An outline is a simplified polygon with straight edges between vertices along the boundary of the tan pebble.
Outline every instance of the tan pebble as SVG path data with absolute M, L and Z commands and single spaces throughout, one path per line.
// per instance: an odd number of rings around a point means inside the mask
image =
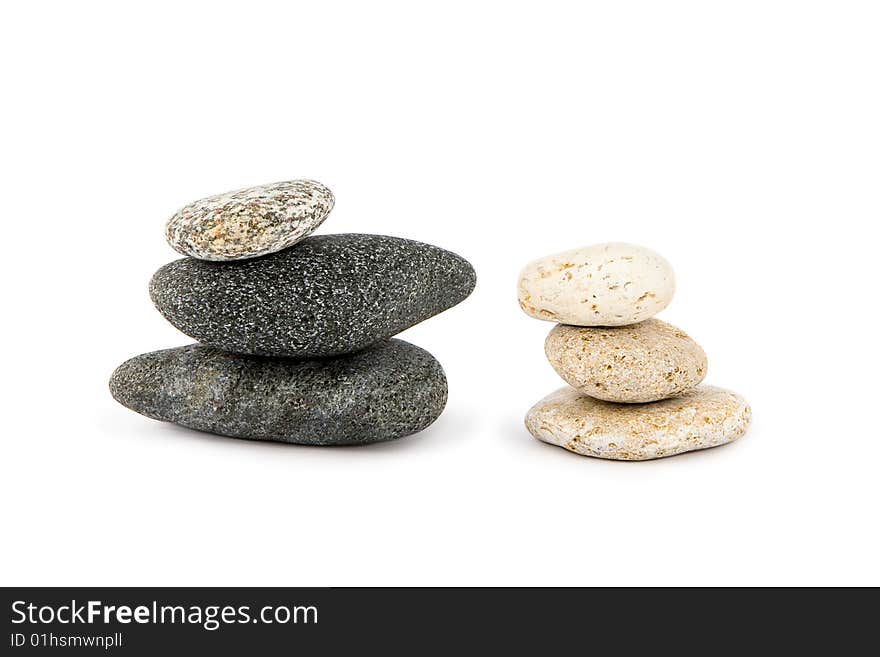
M 528 413 L 525 422 L 530 433 L 540 440 L 582 455 L 618 460 L 648 460 L 722 445 L 740 438 L 746 431 L 751 419 L 751 409 L 744 399 L 735 393 L 712 386 L 701 386 L 676 398 L 645 404 L 616 404 L 591 398 L 570 387 L 558 390 L 537 403 Z
M 606 401 L 630 403 L 652 402 L 678 395 L 699 385 L 705 377 L 708 369 L 707 358 L 701 347 L 680 329 L 656 319 L 650 319 L 633 325 L 618 327 L 582 327 L 559 325 L 552 330 L 545 341 L 545 353 L 550 363 L 563 380 L 583 393 Z
M 631 324 L 650 318 L 670 304 L 675 288 L 674 275 L 670 265 L 662 256 L 644 247 L 621 243 L 607 243 L 572 250 L 544 257 L 529 264 L 521 272 L 518 283 L 518 294 L 521 308 L 530 316 L 539 319 L 580 326 L 619 326 Z

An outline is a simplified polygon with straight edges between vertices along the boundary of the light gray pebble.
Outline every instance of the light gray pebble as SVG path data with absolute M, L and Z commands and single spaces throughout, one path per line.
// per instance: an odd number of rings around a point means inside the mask
M 175 250 L 185 255 L 207 260 L 224 261 L 252 258 L 288 248 L 309 235 L 324 221 L 334 206 L 334 197 L 328 188 L 317 182 L 309 180 L 293 180 L 247 188 L 213 196 L 190 203 L 173 215 L 166 225 L 166 239 Z

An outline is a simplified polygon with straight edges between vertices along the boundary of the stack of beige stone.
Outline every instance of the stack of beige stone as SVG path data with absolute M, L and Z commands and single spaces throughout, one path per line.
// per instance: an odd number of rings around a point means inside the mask
M 527 413 L 526 426 L 536 438 L 582 455 L 619 460 L 647 460 L 730 443 L 745 434 L 752 412 L 742 396 L 720 388 L 701 384 L 707 373 L 707 358 L 701 347 L 680 329 L 652 317 L 670 303 L 676 286 L 669 262 L 651 250 L 629 244 L 611 243 L 577 249 L 539 259 L 524 268 L 518 282 L 519 305 L 530 317 L 557 323 L 546 339 L 545 352 L 553 368 L 568 385 L 544 398 Z

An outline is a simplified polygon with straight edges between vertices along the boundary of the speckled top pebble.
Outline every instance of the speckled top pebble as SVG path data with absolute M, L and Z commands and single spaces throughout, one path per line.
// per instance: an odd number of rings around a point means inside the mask
M 668 262 L 658 254 L 646 248 L 622 243 L 609 243 L 576 249 L 542 258 L 527 265 L 520 274 L 518 285 L 519 304 L 525 313 L 534 318 L 566 324 L 584 326 L 618 326 L 632 324 L 650 318 L 670 304 L 675 288 L 674 275 Z
M 538 439 L 582 455 L 619 460 L 648 460 L 718 446 L 735 440 L 745 434 L 751 418 L 751 409 L 742 397 L 723 389 L 711 386 L 700 386 L 676 398 L 644 404 L 616 404 L 594 399 L 568 387 L 558 390 L 536 404 L 526 415 L 526 428 Z
M 317 182 L 309 180 L 295 180 L 247 188 L 210 197 L 191 203 L 180 210 L 167 222 L 166 239 L 175 250 L 185 255 L 207 260 L 225 261 L 251 258 L 288 248 L 313 232 L 327 217 L 334 205 L 334 198 L 329 189 Z
M 545 343 L 545 352 L 549 361 L 562 379 L 585 394 L 607 401 L 633 403 L 650 402 L 674 396 L 695 387 L 705 378 L 708 367 L 706 355 L 700 346 L 680 329 L 656 319 L 650 319 L 633 325 L 618 327 L 579 327 L 559 325 L 550 332 Z
M 384 341 L 355 354 L 331 359 L 306 360 L 235 355 L 197 344 L 139 355 L 118 367 L 110 381 L 111 393 L 120 404 L 149 417 L 212 433 L 242 438 L 314 445 L 356 445 L 391 440 L 418 432 L 430 425 L 441 414 L 447 399 L 447 382 L 440 364 L 425 350 L 401 340 Z
M 205 344 L 236 353 L 301 357 L 330 356 L 353 352 L 392 336 L 459 303 L 471 293 L 477 280 L 473 268 L 464 258 L 438 247 L 400 238 L 359 234 L 311 236 L 292 248 L 260 258 L 231 263 L 217 263 L 189 258 L 175 261 L 159 269 L 149 285 L 152 299 L 162 314 L 181 331 Z

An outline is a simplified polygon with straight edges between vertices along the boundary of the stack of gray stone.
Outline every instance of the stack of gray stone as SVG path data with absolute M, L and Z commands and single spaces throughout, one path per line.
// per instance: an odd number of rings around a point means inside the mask
M 166 236 L 172 247 L 187 256 L 158 269 L 150 284 L 151 298 L 164 317 L 199 344 L 145 354 L 127 361 L 114 372 L 109 385 L 114 398 L 127 407 L 149 417 L 216 434 L 242 438 L 314 445 L 364 444 L 400 438 L 423 430 L 438 418 L 447 400 L 447 383 L 442 367 L 427 351 L 392 336 L 461 302 L 471 293 L 477 280 L 472 266 L 460 256 L 434 246 L 400 238 L 365 234 L 310 235 L 332 210 L 335 201 L 329 189 L 314 181 L 298 180 L 244 189 L 200 200 L 181 209 L 168 222 Z

